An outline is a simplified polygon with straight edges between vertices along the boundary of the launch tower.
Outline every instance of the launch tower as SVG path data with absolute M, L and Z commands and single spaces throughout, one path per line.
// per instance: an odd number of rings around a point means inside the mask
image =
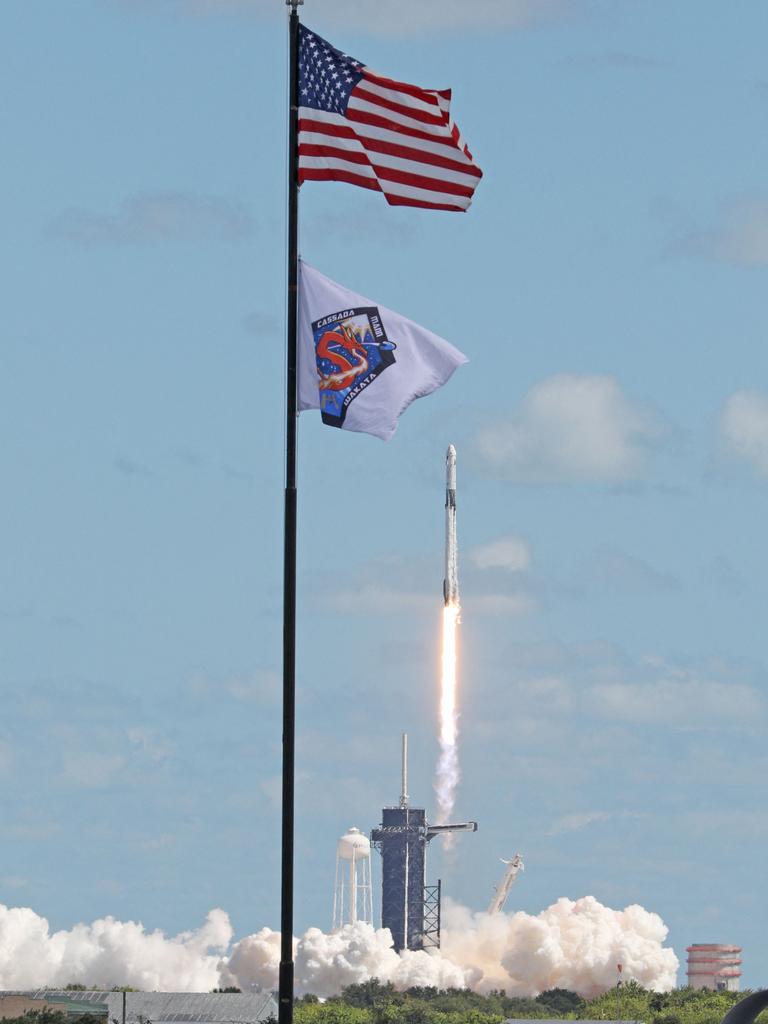
M 477 832 L 477 823 L 473 821 L 459 824 L 432 825 L 427 822 L 425 809 L 410 806 L 407 784 L 407 734 L 402 735 L 402 787 L 399 805 L 382 808 L 382 824 L 371 832 L 371 842 L 382 854 L 382 927 L 389 928 L 393 937 L 395 951 L 440 948 L 440 913 L 441 891 L 440 881 L 430 887 L 426 883 L 426 847 L 433 838 L 448 832 Z

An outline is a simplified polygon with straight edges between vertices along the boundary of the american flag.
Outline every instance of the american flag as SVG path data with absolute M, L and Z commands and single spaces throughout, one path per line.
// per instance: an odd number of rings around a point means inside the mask
M 342 181 L 383 192 L 388 204 L 465 212 L 482 174 L 449 114 L 451 90 L 429 90 L 383 77 L 333 46 L 302 24 L 299 28 L 299 183 L 309 180 Z

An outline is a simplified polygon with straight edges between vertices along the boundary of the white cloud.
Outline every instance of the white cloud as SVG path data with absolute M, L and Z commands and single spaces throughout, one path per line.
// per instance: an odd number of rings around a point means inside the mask
M 275 314 L 262 311 L 253 311 L 246 316 L 243 321 L 243 325 L 248 332 L 260 338 L 273 338 L 280 330 L 280 322 Z
M 282 775 L 271 775 L 261 778 L 258 782 L 259 788 L 266 799 L 273 807 L 278 808 L 281 806 L 282 794 Z
M 573 0 L 472 0 L 471 4 L 463 0 L 420 0 L 419 4 L 410 0 L 391 0 L 386 4 L 360 4 L 358 0 L 333 0 L 328 6 L 328 12 L 335 22 L 343 24 L 359 24 L 361 29 L 388 35 L 439 31 L 482 30 L 490 28 L 518 30 L 532 28 L 568 15 L 576 6 Z
M 582 577 L 603 588 L 607 585 L 630 591 L 645 591 L 668 592 L 680 589 L 680 581 L 672 574 L 660 571 L 642 559 L 609 545 L 602 545 L 592 553 L 587 563 L 582 570 Z
M 63 720 L 54 728 L 61 750 L 62 782 L 89 790 L 107 789 L 114 785 L 136 785 L 156 780 L 158 770 L 171 763 L 175 752 L 175 745 L 159 731 L 149 726 L 138 724 L 92 725 L 89 734 L 89 746 L 82 745 L 82 731 Z
M 764 717 L 765 703 L 759 692 L 747 684 L 705 680 L 674 671 L 652 681 L 637 683 L 621 682 L 601 683 L 591 687 L 589 694 L 594 710 L 602 716 L 634 722 L 699 727 L 709 724 L 713 727 L 757 722 Z
M 759 476 L 768 478 L 768 395 L 757 391 L 743 390 L 731 395 L 726 402 L 722 413 L 720 425 L 726 455 L 748 462 Z
M 494 615 L 520 615 L 532 610 L 535 603 L 531 597 L 522 593 L 481 593 L 479 594 L 472 594 L 462 599 L 463 606 L 471 613 Z
M 440 600 L 438 587 L 434 593 L 421 592 L 378 585 L 374 583 L 364 583 L 359 586 L 326 594 L 323 598 L 324 607 L 338 611 L 363 614 L 427 612 L 434 611 Z
M 64 754 L 64 777 L 69 782 L 88 789 L 97 789 L 109 787 L 117 776 L 126 765 L 126 759 L 118 754 L 108 754 L 91 751 L 71 751 Z
M 534 644 L 510 647 L 498 674 L 498 683 L 513 704 L 516 717 L 527 717 L 549 723 L 563 715 L 586 743 L 592 743 L 590 732 L 582 733 L 583 721 L 592 721 L 605 735 L 609 728 L 645 724 L 682 732 L 702 731 L 731 733 L 735 730 L 752 733 L 765 727 L 768 704 L 759 684 L 737 663 L 716 661 L 698 665 L 687 665 L 668 661 L 661 657 L 647 656 L 638 661 L 609 648 L 564 647 L 561 651 Z M 494 718 L 491 726 L 505 729 L 506 723 Z M 710 750 L 707 755 L 710 762 L 714 756 Z
M 173 752 L 173 745 L 153 729 L 145 727 L 129 727 L 126 732 L 127 738 L 133 749 L 134 754 L 154 765 L 165 762 Z
M 768 814 L 756 809 L 720 808 L 688 811 L 684 814 L 683 819 L 686 829 L 698 837 L 728 835 L 742 843 L 755 842 L 764 843 L 768 835 Z
M 584 5 L 583 0 L 472 0 L 420 0 L 419 4 L 410 0 L 388 0 L 387 4 L 361 3 L 357 0 L 326 0 L 323 6 L 323 16 L 336 26 L 354 27 L 355 31 L 391 35 L 494 29 L 526 30 L 573 15 Z M 270 0 L 166 0 L 164 7 L 175 7 L 188 14 L 226 14 L 249 13 L 274 19 L 277 8 Z M 139 10 L 151 10 L 156 0 L 122 0 L 124 6 Z
M 731 206 L 725 213 L 722 224 L 712 229 L 696 231 L 685 237 L 679 247 L 683 251 L 697 253 L 726 262 L 744 266 L 768 266 L 768 200 L 745 200 Z
M 274 701 L 280 692 L 281 679 L 277 672 L 266 670 L 261 670 L 248 677 L 237 677 L 229 680 L 225 685 L 226 691 L 234 700 L 247 703 L 269 703 Z
M 528 546 L 521 538 L 510 535 L 474 548 L 469 553 L 472 562 L 478 569 L 489 569 L 494 568 L 503 569 L 510 572 L 517 572 L 527 569 L 530 563 L 530 552 Z
M 14 875 L 9 876 L 4 876 L 0 881 L 3 887 L 10 889 L 17 890 L 24 888 L 28 885 L 28 880 L 22 876 Z
M 439 588 L 429 592 L 364 583 L 357 587 L 324 594 L 322 601 L 324 609 L 356 614 L 413 614 L 433 615 L 443 602 Z M 531 597 L 523 593 L 489 593 L 481 592 L 465 593 L 461 603 L 468 613 L 490 615 L 518 615 L 530 611 L 534 605 Z
M 222 679 L 211 678 L 201 673 L 194 674 L 186 683 L 186 693 L 195 700 L 219 700 L 224 694 L 237 702 L 268 704 L 273 703 L 280 694 L 281 678 L 276 671 L 264 668 L 247 673 L 238 674 Z
M 155 475 L 149 467 L 142 463 L 124 455 L 117 455 L 113 461 L 114 468 L 123 475 L 133 477 L 151 478 Z
M 611 483 L 630 480 L 643 476 L 648 448 L 661 436 L 660 425 L 652 412 L 626 396 L 615 379 L 606 375 L 559 374 L 539 382 L 527 393 L 514 413 L 482 429 L 476 439 L 478 450 L 487 467 L 505 478 L 533 482 L 554 482 L 558 481 Z
M 237 241 L 251 236 L 254 231 L 254 222 L 242 203 L 220 197 L 196 195 L 172 192 L 138 194 L 123 201 L 118 212 L 114 214 L 96 213 L 81 209 L 72 209 L 62 214 L 52 225 L 51 230 L 56 237 L 88 244 L 111 244 L 148 243 L 160 241 L 194 242 L 205 241 Z
M 581 830 L 594 824 L 631 819 L 639 820 L 647 817 L 647 814 L 627 810 L 618 812 L 594 811 L 570 813 L 555 820 L 547 831 L 547 835 L 554 836 Z
M 566 58 L 560 62 L 564 66 L 584 70 L 598 70 L 596 71 L 619 69 L 631 71 L 650 72 L 666 68 L 668 64 L 660 59 L 626 51 L 606 51 L 602 52 L 575 57 Z
M 44 842 L 52 839 L 60 834 L 61 828 L 57 823 L 48 821 L 36 823 L 12 823 L 0 825 L 0 836 L 4 841 L 35 842 Z
M 580 830 L 592 824 L 608 821 L 611 816 L 608 812 L 602 811 L 588 811 L 590 812 L 573 813 L 565 815 L 557 819 L 550 827 L 547 832 L 548 835 L 553 836 Z
M 434 575 L 435 566 L 430 561 L 393 555 L 368 561 L 359 567 L 351 581 L 330 590 L 326 582 L 319 577 L 313 589 L 316 603 L 326 612 L 351 614 L 402 615 L 433 620 L 442 605 L 442 590 L 440 577 L 435 578 L 432 586 L 424 582 Z M 528 612 L 533 606 L 533 597 L 521 587 L 510 587 L 504 579 L 484 579 L 476 573 L 467 572 L 467 585 L 462 592 L 462 604 L 470 615 L 513 616 Z M 513 552 L 510 546 L 509 551 L 497 553 L 497 560 L 502 554 L 508 563 L 513 556 L 519 560 L 522 556 L 520 548 Z
M 572 711 L 574 703 L 573 688 L 569 682 L 558 676 L 543 676 L 538 678 L 528 679 L 516 685 L 518 699 L 525 702 L 524 706 L 532 707 L 544 712 L 547 717 L 555 713 L 568 713 Z

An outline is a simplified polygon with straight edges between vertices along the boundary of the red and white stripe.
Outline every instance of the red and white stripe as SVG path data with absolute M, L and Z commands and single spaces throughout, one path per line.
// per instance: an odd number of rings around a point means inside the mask
M 482 176 L 450 115 L 450 91 L 427 90 L 386 78 L 365 68 L 361 79 L 352 91 L 345 115 L 299 107 L 299 181 L 316 180 L 344 181 L 383 193 L 390 204 L 456 211 L 468 210 L 476 186 Z

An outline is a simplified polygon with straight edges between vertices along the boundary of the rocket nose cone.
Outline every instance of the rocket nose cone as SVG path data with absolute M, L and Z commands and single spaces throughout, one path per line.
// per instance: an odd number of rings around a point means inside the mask
M 446 454 L 446 462 L 456 462 L 456 450 L 454 444 L 449 444 Z

